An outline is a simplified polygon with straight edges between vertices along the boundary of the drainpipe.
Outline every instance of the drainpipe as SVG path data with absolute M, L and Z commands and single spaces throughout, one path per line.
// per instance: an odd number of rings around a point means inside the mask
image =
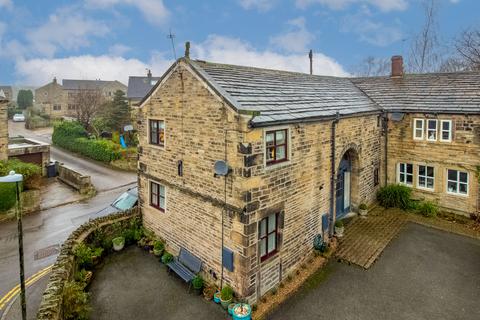
M 388 113 L 386 112 L 384 112 L 383 117 L 383 129 L 385 137 L 384 158 L 385 156 L 384 167 L 385 165 L 384 171 L 385 187 L 388 183 Z
M 331 133 L 331 166 L 330 189 L 330 204 L 329 227 L 329 237 L 333 236 L 334 228 L 334 220 L 335 198 L 335 193 L 336 171 L 336 167 L 335 169 L 336 163 L 336 126 L 341 118 L 338 111 L 335 118 L 332 122 Z

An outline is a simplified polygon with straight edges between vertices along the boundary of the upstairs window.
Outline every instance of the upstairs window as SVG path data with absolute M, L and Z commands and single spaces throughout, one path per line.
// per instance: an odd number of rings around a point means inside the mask
M 155 208 L 163 212 L 165 212 L 166 206 L 166 190 L 165 186 L 162 185 L 152 181 L 150 183 L 150 205 Z
M 469 179 L 468 174 L 469 173 L 456 170 L 454 170 L 448 169 L 447 176 L 447 192 L 452 194 L 456 194 L 467 195 L 468 193 L 468 187 Z
M 259 226 L 259 243 L 260 257 L 261 261 L 264 261 L 275 254 L 277 251 L 277 235 L 278 231 L 277 226 L 278 214 L 272 214 L 267 217 L 261 220 Z
M 281 129 L 283 130 L 267 131 L 265 135 L 266 159 L 266 164 L 269 165 L 281 162 L 288 160 L 287 158 L 288 146 L 288 129 Z
M 157 145 L 163 147 L 164 147 L 165 139 L 165 124 L 163 120 L 150 120 L 149 123 L 150 134 L 149 136 L 150 144 Z
M 409 186 L 413 185 L 413 165 L 408 163 L 399 163 L 398 169 L 399 168 L 398 178 L 398 182 L 402 184 L 409 185 Z
M 53 111 L 54 110 L 58 111 L 61 110 L 61 105 L 54 105 L 53 107 Z
M 419 188 L 431 189 L 432 191 L 434 188 L 434 167 L 422 165 L 418 165 L 418 181 L 417 183 Z
M 424 136 L 424 119 L 414 119 L 414 131 L 413 135 L 415 140 L 423 140 Z
M 430 141 L 436 141 L 437 139 L 437 120 L 433 119 L 429 119 L 428 121 L 427 119 L 427 140 Z
M 440 129 L 441 130 L 440 135 L 440 140 L 444 142 L 451 142 L 452 140 L 452 121 L 450 120 L 441 120 L 441 124 Z

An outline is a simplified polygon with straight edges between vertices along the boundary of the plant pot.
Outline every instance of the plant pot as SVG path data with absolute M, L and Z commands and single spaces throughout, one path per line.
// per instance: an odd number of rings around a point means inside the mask
M 221 302 L 220 295 L 222 294 L 218 291 L 214 294 L 213 298 L 214 302 L 218 304 Z
M 212 288 L 207 286 L 208 287 L 204 287 L 203 291 L 204 299 L 208 301 L 212 300 L 213 296 L 215 292 Z
M 153 254 L 158 257 L 160 257 L 163 253 L 164 250 L 162 249 L 155 249 L 154 247 L 153 252 Z
M 339 227 L 335 226 L 335 233 L 337 236 L 338 237 L 343 237 L 344 229 L 343 225 L 342 227 Z
M 192 288 L 194 289 L 194 293 L 197 295 L 200 295 L 202 292 L 202 287 L 198 288 L 194 288 L 196 287 Z
M 221 299 L 220 303 L 225 310 L 227 310 L 230 303 L 231 305 L 232 301 L 232 298 L 228 299 L 230 300 L 223 300 Z
M 230 303 L 228 306 L 228 314 L 233 315 L 233 308 L 235 307 L 236 303 Z
M 251 320 L 251 306 L 247 304 L 241 303 L 237 304 L 236 304 L 233 309 L 232 314 L 234 320 Z
M 368 210 L 366 209 L 359 209 L 359 214 L 362 218 L 363 217 L 367 216 Z
M 117 237 L 112 240 L 113 245 L 113 249 L 116 251 L 121 251 L 124 247 L 125 243 L 125 239 L 122 237 Z

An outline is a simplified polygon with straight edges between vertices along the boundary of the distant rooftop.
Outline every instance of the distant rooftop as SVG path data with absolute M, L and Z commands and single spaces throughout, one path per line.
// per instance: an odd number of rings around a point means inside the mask
M 79 80 L 67 79 L 63 79 L 62 84 L 64 89 L 68 90 L 89 89 L 87 90 L 100 89 L 111 84 L 117 84 L 123 86 L 126 90 L 126 86 L 120 82 L 116 80 L 112 81 L 98 80 Z
M 161 77 L 155 77 L 151 76 L 129 76 L 127 95 L 127 99 L 141 100 L 144 96 L 148 94 L 153 87 Z

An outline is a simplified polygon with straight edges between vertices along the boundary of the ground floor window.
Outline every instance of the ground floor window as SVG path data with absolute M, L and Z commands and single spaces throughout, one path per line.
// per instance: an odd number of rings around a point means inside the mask
M 271 214 L 265 218 L 260 221 L 259 230 L 259 239 L 260 257 L 261 261 L 264 261 L 275 254 L 277 251 L 277 236 L 278 230 L 277 225 L 278 221 L 278 214 Z
M 162 185 L 152 181 L 150 183 L 150 205 L 155 208 L 163 212 L 165 212 L 166 206 L 166 187 Z
M 434 189 L 434 167 L 422 165 L 418 165 L 418 181 L 417 183 L 419 188 Z
M 468 193 L 468 181 L 469 177 L 467 172 L 463 172 L 461 171 L 448 169 L 447 176 L 447 192 L 449 193 L 456 194 L 460 194 L 467 195 Z
M 408 163 L 399 163 L 398 169 L 399 171 L 398 178 L 398 182 L 402 184 L 409 185 L 413 185 L 413 165 Z

